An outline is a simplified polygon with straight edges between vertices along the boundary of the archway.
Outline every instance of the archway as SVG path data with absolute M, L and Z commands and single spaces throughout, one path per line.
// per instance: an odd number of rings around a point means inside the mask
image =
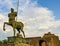
M 47 45 L 46 41 L 42 40 L 39 41 L 39 46 L 47 46 Z

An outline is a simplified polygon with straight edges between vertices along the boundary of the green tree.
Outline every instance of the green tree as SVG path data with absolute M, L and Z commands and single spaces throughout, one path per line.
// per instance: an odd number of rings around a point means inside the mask
M 9 42 L 5 39 L 4 41 L 3 39 L 3 43 L 6 44 Z
M 0 41 L 0 44 L 2 44 L 2 41 Z

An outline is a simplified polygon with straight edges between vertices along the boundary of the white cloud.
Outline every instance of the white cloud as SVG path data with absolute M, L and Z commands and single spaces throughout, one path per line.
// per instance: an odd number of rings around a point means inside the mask
M 4 19 L 6 17 L 2 14 L 0 14 L 0 20 Z

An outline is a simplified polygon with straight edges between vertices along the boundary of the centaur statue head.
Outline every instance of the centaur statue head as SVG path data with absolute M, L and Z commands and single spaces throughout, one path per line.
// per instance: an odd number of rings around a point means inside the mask
M 11 7 L 11 13 L 15 12 L 14 11 L 13 7 L 12 9 Z
M 25 34 L 23 30 L 24 24 L 21 22 L 19 22 L 15 21 L 15 19 L 17 16 L 17 11 L 16 13 L 12 7 L 11 9 L 11 13 L 8 14 L 9 20 L 9 22 L 4 22 L 3 29 L 5 32 L 5 24 L 11 26 L 12 26 L 14 33 L 14 37 L 16 33 L 15 29 L 17 29 L 17 30 L 19 34 L 21 30 L 25 38 Z

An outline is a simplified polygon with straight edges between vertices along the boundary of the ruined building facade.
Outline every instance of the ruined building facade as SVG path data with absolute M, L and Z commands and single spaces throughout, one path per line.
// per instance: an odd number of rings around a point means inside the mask
M 45 35 L 41 38 L 42 37 L 38 37 L 26 38 L 28 44 L 32 45 L 33 46 L 60 46 L 60 44 L 59 37 L 55 35 L 50 33 L 49 31 L 47 34 L 43 34 Z

